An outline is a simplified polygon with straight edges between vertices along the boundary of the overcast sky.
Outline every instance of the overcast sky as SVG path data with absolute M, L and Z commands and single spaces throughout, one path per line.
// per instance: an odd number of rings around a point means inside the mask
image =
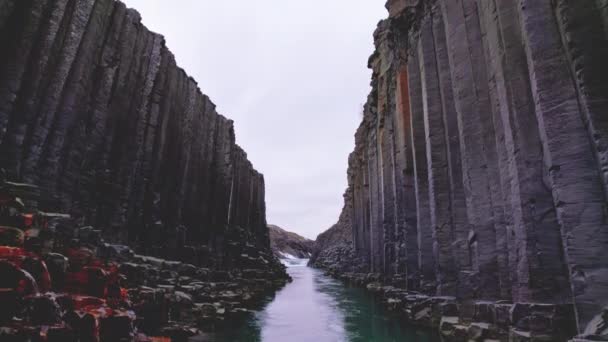
M 142 15 L 144 24 L 153 31 L 163 34 L 179 65 L 198 81 L 201 90 L 211 98 L 220 113 L 235 121 L 236 140 L 245 150 L 256 168 L 266 176 L 267 221 L 312 239 L 336 222 L 343 204 L 342 195 L 346 187 L 347 158 L 354 145 L 354 134 L 360 120 L 361 109 L 369 91 L 370 72 L 367 68 L 367 60 L 373 49 L 372 35 L 378 21 L 386 16 L 383 0 L 126 0 L 127 5 L 137 9 Z

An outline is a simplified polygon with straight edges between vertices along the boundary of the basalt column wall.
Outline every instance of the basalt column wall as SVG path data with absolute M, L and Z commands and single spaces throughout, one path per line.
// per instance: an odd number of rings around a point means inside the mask
M 352 196 L 351 212 L 354 247 L 359 258 L 369 261 L 368 272 L 376 273 L 394 285 L 405 278 L 405 288 L 437 296 L 452 296 L 460 300 L 481 300 L 573 306 L 579 333 L 584 332 L 608 303 L 608 230 L 606 212 L 607 179 L 608 103 L 608 25 L 606 1 L 528 0 L 392 0 L 386 4 L 391 16 L 380 23 L 375 35 L 376 50 L 368 64 L 373 71 L 372 90 L 365 107 L 363 121 L 355 136 L 356 147 L 349 160 L 349 192 Z
M 235 236 L 261 248 L 269 248 L 265 216 L 264 179 L 252 166 L 243 150 L 236 145 L 232 121 L 218 114 L 215 105 L 199 89 L 196 82 L 178 67 L 162 36 L 151 32 L 142 23 L 138 13 L 113 0 L 1 0 L 0 8 L 0 166 L 8 171 L 9 178 L 41 185 L 49 203 L 59 203 L 58 207 L 44 209 L 67 211 L 84 222 L 102 228 L 107 236 L 115 241 L 129 242 L 147 250 L 179 250 L 184 244 L 218 250 L 226 246 L 231 237 L 227 232 L 238 226 Z

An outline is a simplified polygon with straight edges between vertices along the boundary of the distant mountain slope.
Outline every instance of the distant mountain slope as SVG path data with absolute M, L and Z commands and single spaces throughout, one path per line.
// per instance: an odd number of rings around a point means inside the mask
M 287 231 L 282 228 L 275 225 L 268 225 L 269 233 L 271 244 L 271 248 L 276 255 L 281 258 L 285 258 L 286 255 L 290 255 L 299 258 L 309 258 L 312 253 L 314 246 L 314 242 L 295 233 Z

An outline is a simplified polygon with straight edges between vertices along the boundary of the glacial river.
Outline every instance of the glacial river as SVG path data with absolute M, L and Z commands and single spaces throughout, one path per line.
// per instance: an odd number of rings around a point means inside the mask
M 201 341 L 226 342 L 348 342 L 434 342 L 440 340 L 436 335 L 403 324 L 403 320 L 392 316 L 385 311 L 373 297 L 360 288 L 348 287 L 341 282 L 324 275 L 321 271 L 306 267 L 306 260 L 290 260 L 287 270 L 294 280 L 278 292 L 265 306 L 245 320 L 231 327 L 230 331 L 206 337 Z

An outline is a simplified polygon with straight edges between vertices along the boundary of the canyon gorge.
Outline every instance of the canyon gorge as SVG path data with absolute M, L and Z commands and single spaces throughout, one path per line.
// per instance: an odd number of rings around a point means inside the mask
M 286 335 L 281 324 L 296 325 L 302 341 L 518 341 L 608 341 L 608 0 L 388 0 L 388 18 L 381 21 L 373 34 L 375 50 L 367 62 L 372 72 L 371 88 L 348 162 L 343 208 L 336 224 L 312 241 L 267 223 L 265 180 L 236 141 L 233 121 L 218 113 L 214 103 L 176 62 L 162 35 L 149 31 L 136 11 L 115 0 L 0 0 L 0 302 L 0 341 L 281 341 Z M 322 336 L 312 335 L 324 329 L 328 316 L 347 327 Z M 208 332 L 245 332 L 246 337 L 209 337 Z M 284 257 L 298 261 L 286 268 Z M 311 270 L 302 264 L 310 256 Z M 310 326 L 300 316 L 309 316 Z

